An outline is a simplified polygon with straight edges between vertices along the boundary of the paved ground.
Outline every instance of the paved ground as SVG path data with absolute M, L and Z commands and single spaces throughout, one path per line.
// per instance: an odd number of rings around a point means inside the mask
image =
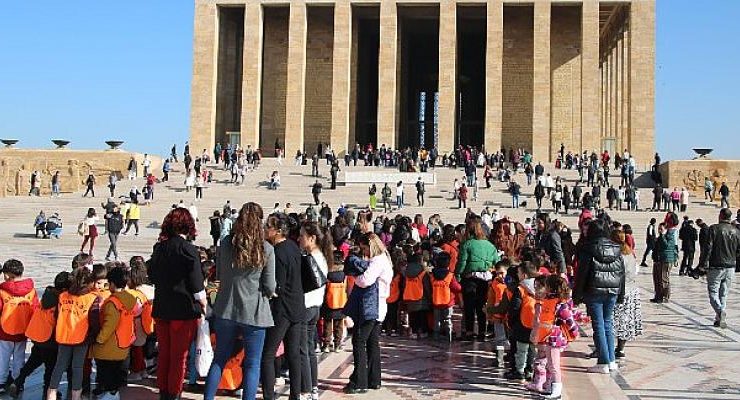
M 740 352 L 739 310 L 740 290 L 732 289 L 729 309 L 730 328 L 722 330 L 711 327 L 711 311 L 706 296 L 705 282 L 677 276 L 673 277 L 674 291 L 671 304 L 657 305 L 646 302 L 652 293 L 650 270 L 645 269 L 639 277 L 643 300 L 644 336 L 629 345 L 620 373 L 609 376 L 585 375 L 584 368 L 595 362 L 584 358 L 589 351 L 590 338 L 580 339 L 571 346 L 564 361 L 566 391 L 568 398 L 695 399 L 740 399 L 740 367 L 733 360 Z M 492 360 L 488 343 L 442 345 L 425 341 L 386 339 L 383 344 L 383 389 L 379 392 L 357 397 L 369 397 L 414 399 L 432 396 L 442 398 L 534 398 L 517 385 L 508 384 L 490 365 Z M 37 280 L 37 286 L 48 284 L 56 272 L 69 268 L 72 257 L 79 251 L 80 239 L 76 234 L 76 225 L 88 207 L 99 207 L 108 191 L 101 187 L 96 190 L 99 197 L 82 199 L 80 193 L 64 195 L 56 199 L 20 197 L 0 199 L 0 259 L 19 258 L 25 263 L 28 275 Z M 275 161 L 267 160 L 259 170 L 249 175 L 244 185 L 234 185 L 218 182 L 205 189 L 205 200 L 196 203 L 200 215 L 198 243 L 209 244 L 207 216 L 229 199 L 235 205 L 248 201 L 258 201 L 269 211 L 275 202 L 292 202 L 295 209 L 304 209 L 310 201 L 310 167 L 280 166 L 283 187 L 276 191 L 267 190 L 264 186 Z M 118 240 L 122 258 L 150 254 L 162 218 L 171 205 L 182 199 L 189 205 L 195 194 L 184 192 L 182 175 L 174 173 L 170 183 L 157 185 L 155 203 L 142 209 L 142 232 L 138 237 L 126 236 Z M 414 188 L 407 186 L 407 214 L 423 213 L 425 219 L 433 213 L 439 213 L 446 222 L 459 223 L 465 212 L 449 199 L 452 179 L 462 176 L 462 172 L 437 168 L 437 187 L 427 187 L 427 205 L 423 208 L 416 207 Z M 351 352 L 322 356 L 320 371 L 322 398 L 346 398 L 340 391 L 351 371 Z M 533 214 L 534 199 L 529 199 L 529 207 L 510 210 L 510 198 L 499 182 L 491 190 L 482 189 L 478 201 L 467 203 L 475 212 L 487 205 L 520 220 Z M 65 233 L 61 239 L 45 240 L 33 238 L 32 220 L 41 208 L 48 213 L 59 211 L 65 223 Z M 361 207 L 367 204 L 367 188 L 363 186 L 339 186 L 336 191 L 325 190 L 322 196 L 335 210 L 340 202 Z M 647 220 L 652 216 L 660 219 L 664 213 L 614 211 L 613 218 L 634 226 L 640 255 Z M 701 202 L 692 202 L 688 216 L 715 222 L 718 208 Z M 152 382 L 148 385 L 129 388 L 122 398 L 157 399 L 150 386 Z M 40 374 L 29 382 L 23 399 L 40 399 Z M 99 258 L 104 257 L 108 242 L 102 235 L 94 253 Z M 573 212 L 567 216 L 558 216 L 568 225 L 575 228 L 577 215 Z M 650 198 L 648 191 L 642 190 L 641 208 L 645 208 Z M 130 187 L 129 182 L 120 182 L 118 192 L 125 195 Z M 569 180 L 575 179 L 573 171 L 557 171 Z M 225 181 L 226 172 L 215 171 L 216 180 Z M 530 197 L 533 187 L 525 187 L 524 194 Z M 327 168 L 322 165 L 321 172 L 327 175 Z M 198 394 L 186 398 L 201 398 Z M 142 181 L 133 182 L 141 187 Z

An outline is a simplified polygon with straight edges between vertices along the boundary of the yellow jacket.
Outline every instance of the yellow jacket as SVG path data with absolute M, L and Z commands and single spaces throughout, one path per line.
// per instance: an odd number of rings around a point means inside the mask
M 132 220 L 139 220 L 140 218 L 140 208 L 138 204 L 132 204 L 131 203 L 127 212 L 127 219 Z
M 128 356 L 129 352 L 129 348 L 120 348 L 116 336 L 116 330 L 119 324 L 120 314 L 113 303 L 108 302 L 103 305 L 101 313 L 102 322 L 100 331 L 92 347 L 92 355 L 94 359 L 109 360 L 125 360 Z M 133 295 L 126 291 L 119 291 L 111 294 L 111 297 L 115 297 L 119 299 L 124 306 L 129 309 L 135 309 L 137 306 L 137 300 Z

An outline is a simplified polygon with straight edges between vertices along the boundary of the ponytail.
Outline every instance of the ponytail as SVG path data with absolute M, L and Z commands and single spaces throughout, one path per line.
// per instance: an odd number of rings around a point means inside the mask
M 333 254 L 334 246 L 333 239 L 327 228 L 320 227 L 316 222 L 308 221 L 303 224 L 301 228 L 307 235 L 316 237 L 316 245 L 319 249 L 324 257 L 328 265 L 334 258 Z

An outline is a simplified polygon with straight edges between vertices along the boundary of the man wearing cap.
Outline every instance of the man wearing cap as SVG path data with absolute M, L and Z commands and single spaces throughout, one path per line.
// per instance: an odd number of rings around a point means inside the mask
M 698 239 L 698 232 L 694 225 L 694 221 L 687 219 L 679 231 L 679 238 L 681 241 L 681 249 L 683 253 L 683 256 L 678 276 L 691 275 L 695 252 L 696 242 Z
M 709 228 L 707 250 L 708 248 L 707 258 L 708 264 L 707 281 L 710 303 L 715 312 L 714 327 L 726 328 L 726 306 L 737 261 L 740 257 L 740 231 L 731 224 L 732 214 L 731 209 L 723 208 L 719 214 L 719 223 L 713 225 Z

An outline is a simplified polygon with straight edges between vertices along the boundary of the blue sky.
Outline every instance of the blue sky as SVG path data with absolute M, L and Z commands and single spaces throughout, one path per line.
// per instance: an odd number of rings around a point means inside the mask
M 80 0 L 4 1 L 0 16 L 0 138 L 19 138 L 23 147 L 51 147 L 51 138 L 71 139 L 73 148 L 105 148 L 104 140 L 123 139 L 128 149 L 163 155 L 175 141 L 181 147 L 188 136 L 192 50 L 193 0 L 100 1 Z M 740 0 L 717 0 L 701 6 L 696 0 L 657 0 L 656 125 L 657 147 L 666 159 L 692 157 L 691 146 L 714 146 L 716 157 L 739 158 L 740 113 L 737 109 L 740 96 L 740 48 L 736 41 L 740 36 L 740 26 L 727 19 L 740 14 Z

